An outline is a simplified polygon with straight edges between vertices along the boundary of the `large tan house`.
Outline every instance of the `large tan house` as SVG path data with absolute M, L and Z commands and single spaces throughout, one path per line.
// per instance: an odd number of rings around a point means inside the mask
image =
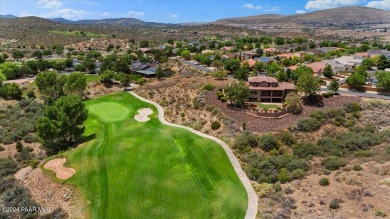
M 275 78 L 264 76 L 257 76 L 248 78 L 249 88 L 251 92 L 250 96 L 249 101 L 272 102 L 283 102 L 287 94 L 292 91 L 296 91 L 295 85 L 285 82 L 278 82 Z

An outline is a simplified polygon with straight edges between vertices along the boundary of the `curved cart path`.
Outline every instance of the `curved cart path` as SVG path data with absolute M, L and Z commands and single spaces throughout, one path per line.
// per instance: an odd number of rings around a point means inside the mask
M 143 101 L 151 104 L 155 106 L 158 110 L 158 117 L 161 122 L 166 125 L 185 129 L 191 132 L 200 136 L 214 141 L 221 145 L 225 151 L 235 171 L 239 177 L 245 188 L 247 192 L 248 196 L 248 205 L 245 217 L 245 219 L 255 219 L 257 214 L 257 208 L 258 202 L 257 195 L 254 190 L 248 178 L 242 169 L 237 159 L 230 148 L 226 143 L 221 140 L 217 138 L 203 133 L 188 127 L 170 123 L 165 120 L 163 108 L 158 104 L 152 101 L 146 99 L 140 96 L 133 92 L 128 92 L 139 99 Z

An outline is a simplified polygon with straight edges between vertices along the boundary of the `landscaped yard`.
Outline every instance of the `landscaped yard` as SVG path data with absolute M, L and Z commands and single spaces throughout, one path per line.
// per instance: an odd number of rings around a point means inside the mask
M 61 31 L 55 30 L 57 31 L 49 31 L 49 33 L 63 35 L 79 36 L 88 37 L 98 38 L 103 37 L 108 37 L 108 35 L 102 34 L 93 33 L 89 32 L 77 31 Z
M 268 104 L 258 103 L 258 107 L 261 109 L 276 109 L 276 108 L 281 106 L 274 104 Z
M 85 198 L 89 201 L 88 212 L 90 218 L 244 218 L 248 201 L 246 192 L 223 149 L 215 142 L 198 136 L 186 130 L 162 125 L 156 115 L 157 110 L 151 105 L 141 101 L 127 93 L 119 93 L 87 101 L 86 105 L 89 110 L 89 119 L 85 122 L 86 128 L 85 137 L 90 140 L 77 148 L 64 154 L 68 159 L 69 165 L 76 170 L 76 174 L 67 181 L 80 189 Z M 144 123 L 136 121 L 134 117 L 139 109 L 150 107 L 154 112 L 148 121 Z

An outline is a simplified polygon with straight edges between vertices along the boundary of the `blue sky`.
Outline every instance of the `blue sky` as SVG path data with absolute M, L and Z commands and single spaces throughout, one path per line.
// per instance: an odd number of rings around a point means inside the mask
M 272 0 L 259 0 L 255 1 L 245 0 L 0 0 L 0 14 L 12 14 L 18 16 L 31 16 L 31 15 L 49 18 L 53 18 L 60 17 L 72 20 L 89 19 L 132 17 L 147 21 L 153 21 L 170 23 L 193 22 L 207 22 L 217 20 L 221 18 L 246 16 L 264 14 L 289 14 L 306 13 L 318 10 L 337 7 L 358 5 L 390 10 L 390 0 Z

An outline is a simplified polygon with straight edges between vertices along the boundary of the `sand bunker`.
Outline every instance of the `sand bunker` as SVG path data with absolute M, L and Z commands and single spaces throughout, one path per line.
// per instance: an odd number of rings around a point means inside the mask
M 65 180 L 73 176 L 75 172 L 75 170 L 71 168 L 65 167 L 63 166 L 66 161 L 66 158 L 56 158 L 45 163 L 44 168 L 47 169 L 51 170 L 56 173 L 56 177 L 62 180 Z
M 149 108 L 145 108 L 138 110 L 138 112 L 139 114 L 134 117 L 138 122 L 145 122 L 149 120 L 150 120 L 149 115 L 153 114 L 153 110 Z

